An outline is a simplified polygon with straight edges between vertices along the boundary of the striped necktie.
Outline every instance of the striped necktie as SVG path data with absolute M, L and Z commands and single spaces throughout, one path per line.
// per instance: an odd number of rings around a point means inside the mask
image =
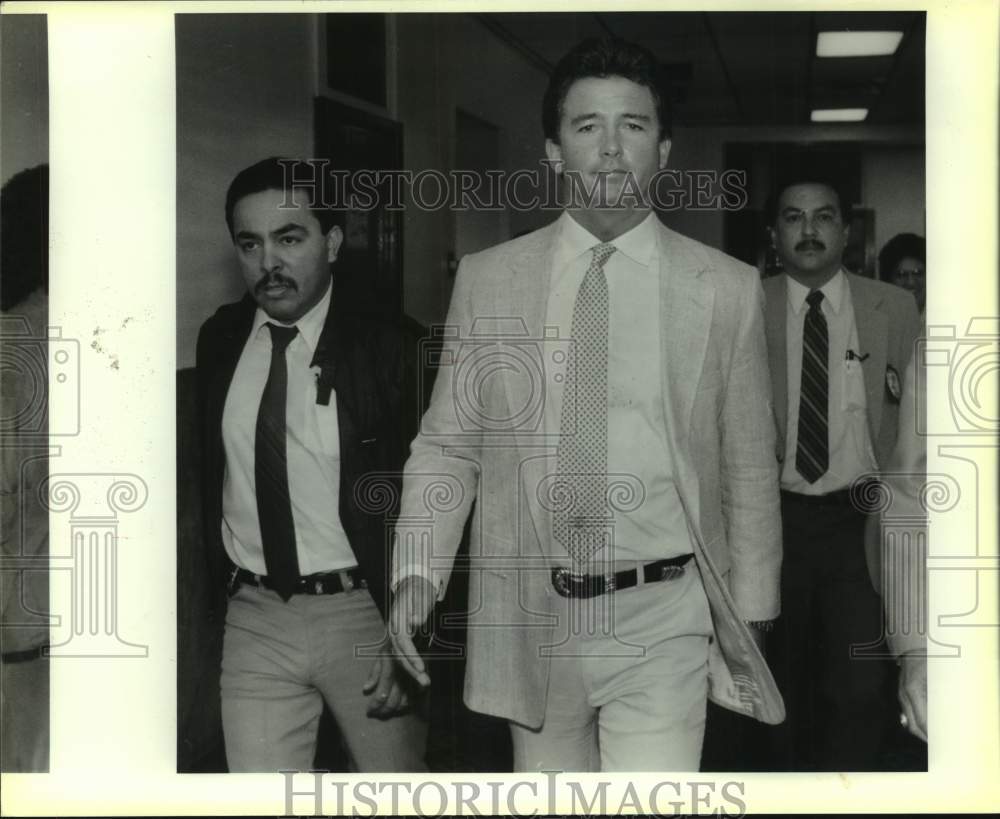
M 796 469 L 811 485 L 827 472 L 829 464 L 828 425 L 828 330 L 826 320 L 821 308 L 824 293 L 814 290 L 807 297 L 809 308 L 804 320 L 803 331 L 803 349 L 797 438 Z

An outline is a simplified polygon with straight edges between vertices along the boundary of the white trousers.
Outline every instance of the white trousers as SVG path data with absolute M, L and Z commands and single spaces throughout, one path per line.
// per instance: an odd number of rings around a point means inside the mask
M 544 722 L 539 731 L 511 723 L 515 771 L 693 771 L 698 770 L 704 733 L 707 692 L 708 648 L 712 625 L 708 602 L 693 559 L 679 579 L 639 586 L 589 600 L 567 599 L 553 648 Z
M 367 589 L 357 589 L 332 595 L 294 595 L 286 604 L 276 592 L 244 584 L 229 601 L 224 640 L 221 684 L 223 725 L 227 759 L 230 772 L 271 772 L 281 770 L 311 770 L 316 749 L 318 727 L 324 700 L 332 712 L 356 771 L 399 772 L 425 772 L 426 724 L 412 712 L 385 720 L 366 716 L 369 698 L 361 691 L 375 660 L 362 649 L 380 645 L 386 628 Z

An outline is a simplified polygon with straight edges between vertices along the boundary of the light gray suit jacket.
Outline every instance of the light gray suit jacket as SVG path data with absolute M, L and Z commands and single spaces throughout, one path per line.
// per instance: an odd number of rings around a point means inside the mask
M 848 280 L 859 338 L 860 354 L 869 356 L 862 364 L 865 382 L 868 425 L 878 465 L 884 469 L 896 444 L 904 375 L 922 326 L 914 298 L 908 291 L 887 283 L 848 273 Z M 777 423 L 776 449 L 779 462 L 784 460 L 788 407 L 786 329 L 787 319 L 787 275 L 782 274 L 764 280 L 763 286 L 766 298 L 766 325 L 769 365 L 774 392 L 775 415 Z M 876 590 L 880 590 L 881 556 L 871 547 L 866 549 L 869 572 Z M 898 392 L 894 393 L 890 384 L 894 373 Z
M 557 597 L 550 581 L 551 514 L 542 487 L 555 470 L 556 441 L 542 430 L 544 357 L 564 342 L 547 336 L 544 328 L 556 227 L 552 226 L 462 259 L 445 330 L 444 350 L 430 405 L 406 466 L 394 564 L 395 578 L 418 572 L 446 583 L 473 499 L 478 498 L 472 527 L 466 704 L 471 708 L 536 728 L 543 722 Z M 710 650 L 710 696 L 720 704 L 772 724 L 785 718 L 783 704 L 771 675 L 742 621 L 774 618 L 778 614 L 781 547 L 777 468 L 759 278 L 754 269 L 659 225 L 658 235 L 660 275 L 662 384 L 667 433 L 679 493 L 712 612 L 714 629 Z

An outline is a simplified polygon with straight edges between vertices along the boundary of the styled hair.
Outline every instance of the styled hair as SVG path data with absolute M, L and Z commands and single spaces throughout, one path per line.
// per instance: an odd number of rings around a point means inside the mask
M 880 275 L 884 280 L 890 278 L 899 262 L 906 257 L 917 259 L 926 264 L 926 241 L 923 237 L 913 233 L 902 233 L 894 236 L 883 246 L 878 258 Z
M 48 289 L 49 225 L 49 168 L 46 163 L 17 173 L 5 184 L 0 192 L 0 285 L 0 309 L 7 310 L 15 306 L 39 288 Z
M 307 190 L 313 197 L 313 205 L 309 209 L 319 223 L 322 231 L 325 235 L 336 225 L 341 224 L 342 214 L 338 211 L 323 205 L 322 193 L 325 182 L 325 171 L 326 163 L 313 160 L 299 160 L 275 157 L 268 157 L 240 171 L 232 181 L 227 192 L 225 204 L 225 217 L 231 238 L 235 238 L 234 231 L 234 212 L 236 204 L 243 198 L 256 193 L 271 190 L 290 192 L 294 190 Z M 314 184 L 302 181 L 302 173 L 293 173 L 295 165 L 312 165 Z
M 586 38 L 561 58 L 551 76 L 543 100 L 542 120 L 545 138 L 559 143 L 559 128 L 565 99 L 573 83 L 584 78 L 622 77 L 650 89 L 653 97 L 659 124 L 659 141 L 670 138 L 672 125 L 669 96 L 663 70 L 650 52 L 643 47 L 618 38 Z
M 850 223 L 852 216 L 851 199 L 845 188 L 840 174 L 821 158 L 802 158 L 778 169 L 773 186 L 767 199 L 765 211 L 768 226 L 772 227 L 776 225 L 778 214 L 778 203 L 783 192 L 794 185 L 815 184 L 830 188 L 836 195 L 842 221 L 845 225 Z

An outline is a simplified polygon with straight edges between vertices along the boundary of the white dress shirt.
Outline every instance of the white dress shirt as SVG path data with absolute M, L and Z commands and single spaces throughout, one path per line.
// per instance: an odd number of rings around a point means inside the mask
M 328 406 L 317 404 L 316 367 L 309 367 L 330 307 L 332 285 L 318 303 L 294 325 L 300 330 L 286 350 L 288 381 L 286 416 L 288 476 L 299 568 L 302 575 L 349 568 L 358 565 L 339 517 L 340 454 L 336 396 L 332 393 Z M 255 444 L 257 416 L 271 361 L 271 333 L 264 325 L 269 321 L 280 325 L 258 307 L 250 333 L 234 373 L 225 403 L 222 426 L 226 463 L 223 491 L 222 539 L 229 557 L 236 565 L 257 574 L 267 574 L 257 511 L 255 480 Z
M 788 402 L 785 456 L 781 477 L 781 489 L 809 495 L 823 494 L 848 487 L 855 478 L 877 467 L 868 427 L 863 362 L 856 359 L 867 352 L 859 349 L 858 333 L 848 279 L 841 269 L 820 289 L 824 296 L 821 306 L 828 328 L 829 371 L 828 406 L 829 468 L 814 484 L 809 483 L 795 469 L 802 360 L 803 325 L 808 308 L 805 300 L 811 290 L 787 276 L 787 328 L 786 335 Z
M 607 461 L 610 496 L 621 508 L 612 508 L 614 555 L 597 555 L 602 559 L 650 561 L 693 551 L 687 524 L 673 477 L 673 466 L 667 444 L 662 388 L 662 364 L 660 352 L 660 271 L 657 235 L 658 218 L 651 212 L 643 222 L 611 242 L 617 249 L 603 265 L 609 293 L 608 399 L 608 446 Z M 591 249 L 601 242 L 564 211 L 559 220 L 545 324 L 558 329 L 559 338 L 570 338 L 576 295 L 592 259 Z M 561 417 L 565 364 L 547 363 L 544 425 L 547 435 L 558 435 Z M 561 546 L 553 541 L 553 556 L 561 556 Z

